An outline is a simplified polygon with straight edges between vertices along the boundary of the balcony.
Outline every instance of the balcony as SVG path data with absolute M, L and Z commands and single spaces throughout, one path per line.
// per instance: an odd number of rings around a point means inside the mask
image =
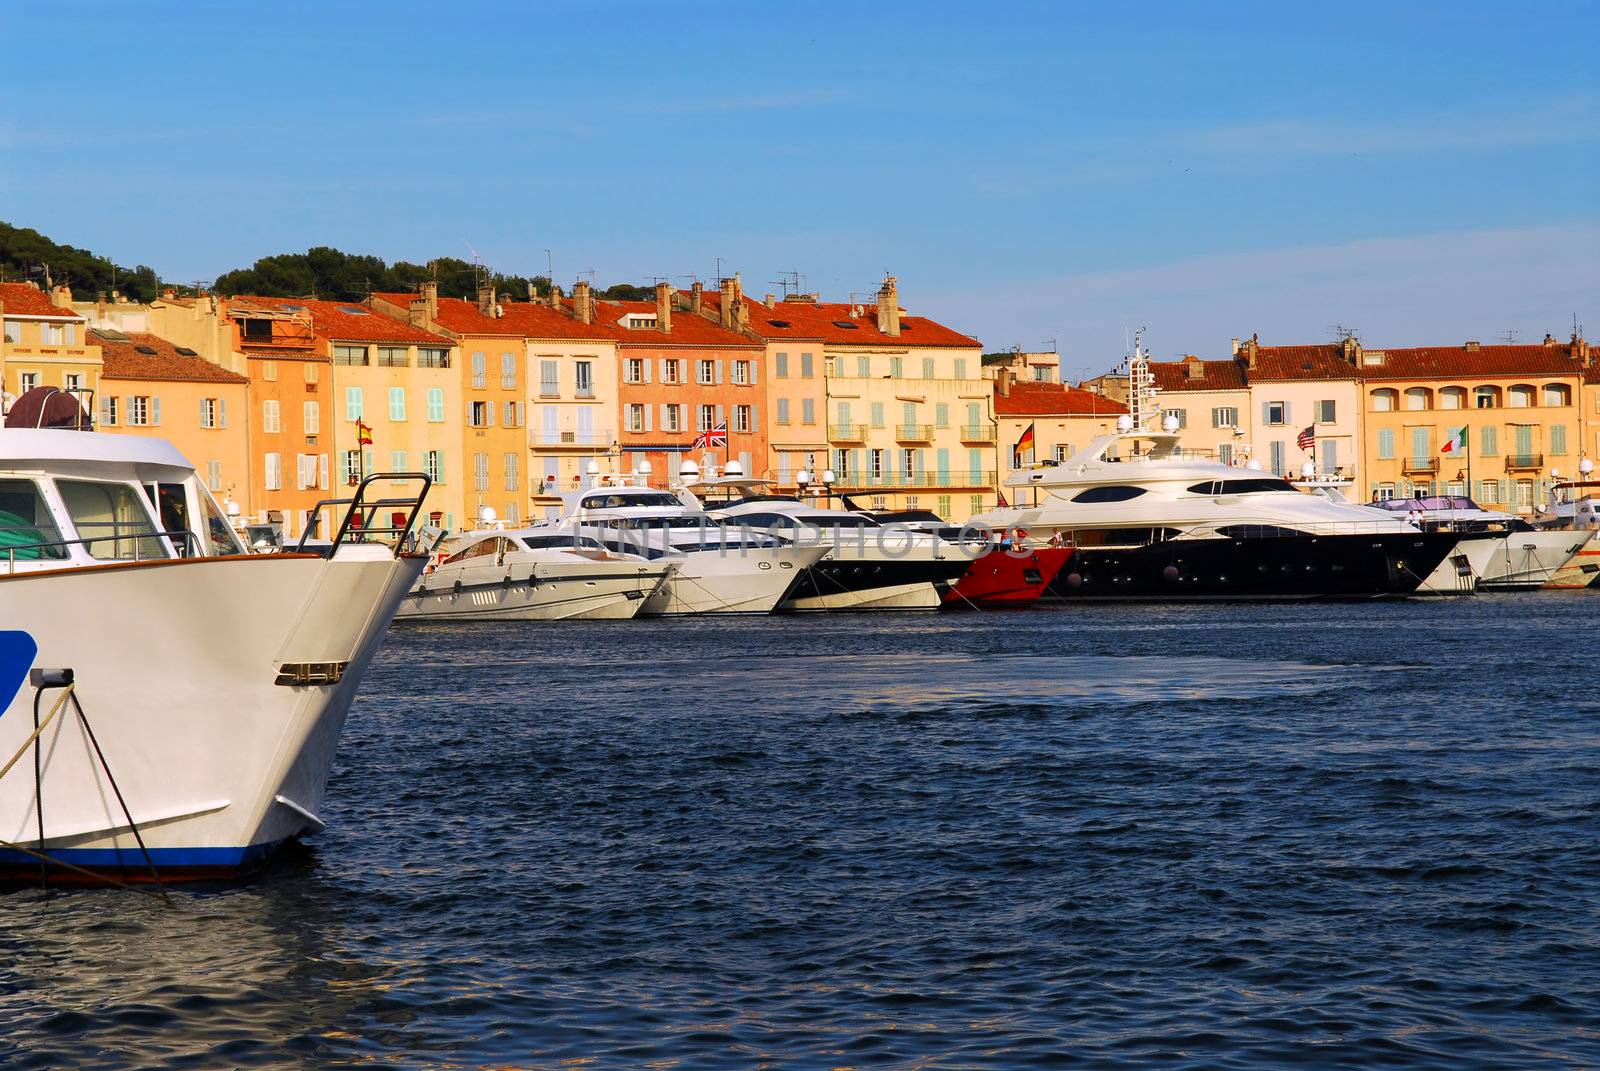
M 1440 468 L 1440 462 L 1438 458 L 1420 457 L 1409 457 L 1402 460 L 1402 470 L 1405 475 L 1433 475 L 1438 473 Z
M 996 484 L 996 473 L 992 470 L 970 470 L 963 469 L 944 472 L 925 472 L 913 475 L 882 473 L 841 473 L 834 486 L 834 491 L 851 491 L 884 488 L 977 488 L 992 489 Z
M 1508 454 L 1505 459 L 1505 467 L 1508 472 L 1519 471 L 1538 471 L 1543 469 L 1545 461 L 1543 454 Z
M 896 426 L 896 440 L 902 442 L 927 442 L 933 440 L 933 426 L 929 424 L 902 424 Z
M 828 425 L 828 437 L 830 441 L 853 442 L 863 442 L 867 439 L 868 431 L 868 426 L 863 424 Z
M 597 431 L 548 431 L 540 429 L 529 429 L 529 441 L 531 446 L 540 447 L 557 447 L 584 448 L 607 447 L 617 440 L 611 430 Z
M 963 425 L 961 431 L 961 441 L 969 443 L 991 443 L 995 441 L 995 431 L 991 425 Z

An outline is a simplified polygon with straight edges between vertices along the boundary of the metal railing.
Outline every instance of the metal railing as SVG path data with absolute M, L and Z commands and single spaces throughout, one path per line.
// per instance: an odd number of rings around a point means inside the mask
M 1506 470 L 1535 470 L 1544 468 L 1544 454 L 1507 454 L 1505 460 Z
M 529 430 L 529 441 L 531 445 L 542 446 L 608 446 L 615 441 L 615 436 L 610 430 L 598 431 L 562 431 L 548 432 L 541 429 Z M 643 427 L 633 430 L 642 434 Z
M 1415 473 L 1437 473 L 1440 469 L 1440 462 L 1438 458 L 1415 457 L 1409 457 L 1403 460 L 1402 468 L 1403 472 L 1408 474 Z
M 901 441 L 930 441 L 933 437 L 933 426 L 929 424 L 901 424 L 896 426 L 896 440 Z
M 352 498 L 319 500 L 310 510 L 310 520 L 294 550 L 302 553 L 318 529 L 324 507 L 347 507 L 327 554 L 331 558 L 340 547 L 349 543 L 384 542 L 382 536 L 393 536 L 393 553 L 397 558 L 415 543 L 412 532 L 426 496 L 434 481 L 427 474 L 414 472 L 372 474 L 361 480 Z M 370 500 L 366 498 L 369 487 L 377 481 L 394 482 L 419 481 L 422 489 L 416 494 Z M 385 508 L 390 511 L 390 525 L 373 524 L 374 517 Z
M 828 429 L 828 439 L 835 441 L 861 442 L 866 440 L 868 433 L 868 427 L 864 424 L 829 424 Z
M 989 425 L 963 425 L 961 431 L 961 440 L 965 442 L 993 442 L 995 438 L 995 430 Z
M 113 556 L 108 559 L 96 558 L 97 562 L 168 560 L 172 557 L 167 553 L 145 555 L 141 544 L 148 540 L 167 540 L 160 545 L 166 550 L 176 551 L 178 558 L 193 557 L 198 537 L 190 530 L 154 531 L 141 531 L 94 536 L 85 536 L 68 540 L 42 540 L 5 547 L 8 574 L 16 572 L 18 556 L 31 554 L 37 556 L 25 557 L 23 561 L 72 563 L 70 548 L 78 546 L 89 548 L 96 543 L 113 542 Z M 123 557 L 117 550 L 124 541 L 132 541 L 134 545 L 132 557 Z M 60 551 L 59 555 L 44 553 L 52 550 Z
M 963 488 L 991 488 L 995 486 L 996 473 L 992 470 L 950 470 L 943 472 L 925 472 L 912 474 L 864 473 L 840 474 L 834 486 L 834 491 L 882 488 L 919 488 L 940 487 Z

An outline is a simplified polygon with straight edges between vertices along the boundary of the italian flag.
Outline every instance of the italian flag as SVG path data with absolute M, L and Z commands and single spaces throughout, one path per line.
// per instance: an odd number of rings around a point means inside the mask
M 1467 427 L 1463 426 L 1451 432 L 1441 448 L 1441 454 L 1456 454 L 1465 453 L 1467 446 Z

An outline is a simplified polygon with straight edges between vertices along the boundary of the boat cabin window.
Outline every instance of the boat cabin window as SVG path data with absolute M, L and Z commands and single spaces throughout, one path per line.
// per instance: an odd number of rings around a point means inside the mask
M 1306 533 L 1290 528 L 1280 526 L 1260 524 L 1240 524 L 1218 527 L 1216 530 L 1219 535 L 1234 539 L 1247 539 L 1304 536 Z
M 1085 503 L 1106 503 L 1127 501 L 1147 493 L 1145 488 L 1126 485 L 1107 485 L 1087 488 L 1073 497 L 1071 501 Z
M 1203 482 L 1192 485 L 1187 489 L 1190 493 L 1209 496 L 1242 494 L 1264 492 L 1294 492 L 1294 487 L 1285 480 L 1273 478 L 1246 478 Z
M 1120 546 L 1140 546 L 1172 539 L 1181 534 L 1181 530 L 1176 528 L 1129 527 L 1125 528 L 1075 529 L 1067 532 L 1073 545 L 1083 547 Z
M 30 480 L 16 479 L 0 479 L 0 564 L 8 568 L 15 561 L 65 560 L 68 556 L 66 547 L 42 545 L 61 542 L 61 537 L 37 484 Z
M 573 549 L 577 548 L 593 550 L 603 549 L 602 543 L 592 537 L 572 535 L 526 536 L 522 541 L 531 550 L 548 549 Z
M 172 557 L 166 541 L 158 537 L 144 496 L 131 484 L 81 480 L 57 480 L 56 486 L 79 538 L 90 556 L 97 559 L 134 561 Z
M 441 564 L 449 564 L 501 556 L 505 550 L 513 549 L 510 541 L 502 537 L 495 537 L 482 540 L 445 559 Z M 487 564 L 485 561 L 478 564 Z
M 617 491 L 587 496 L 580 501 L 584 509 L 609 509 L 637 507 L 681 507 L 682 503 L 677 497 L 667 492 L 649 491 Z
M 147 494 L 156 509 L 162 530 L 168 532 L 181 532 L 190 530 L 188 505 L 184 486 L 180 483 L 161 483 L 146 485 Z
M 210 553 L 214 555 L 230 555 L 247 553 L 228 518 L 209 493 L 200 491 L 201 504 L 206 517 L 206 525 L 211 544 Z

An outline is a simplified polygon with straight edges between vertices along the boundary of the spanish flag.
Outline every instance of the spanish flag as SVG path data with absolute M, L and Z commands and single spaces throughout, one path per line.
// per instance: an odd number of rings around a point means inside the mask
M 1035 448 L 1035 423 L 1030 423 L 1017 442 L 1013 450 L 1013 468 L 1020 468 L 1033 463 Z
M 357 422 L 357 438 L 358 446 L 366 446 L 371 445 L 373 441 L 372 434 L 372 428 L 359 419 Z

